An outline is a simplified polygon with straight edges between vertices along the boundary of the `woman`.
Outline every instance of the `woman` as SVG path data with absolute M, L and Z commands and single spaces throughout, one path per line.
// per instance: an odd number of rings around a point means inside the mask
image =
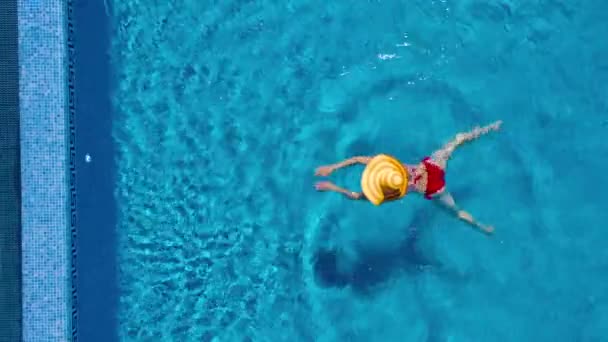
M 358 163 L 366 165 L 362 181 L 363 192 L 353 192 L 326 181 L 316 183 L 315 188 L 319 191 L 331 191 L 341 193 L 354 200 L 365 199 L 377 205 L 384 202 L 402 198 L 409 191 L 421 193 L 428 199 L 436 199 L 455 214 L 458 218 L 489 234 L 495 231 L 493 227 L 479 223 L 467 212 L 457 206 L 451 194 L 446 190 L 445 181 L 445 172 L 448 161 L 455 149 L 465 143 L 473 140 L 492 131 L 500 129 L 503 121 L 498 121 L 484 127 L 476 127 L 469 132 L 457 134 L 454 139 L 430 156 L 425 158 L 418 165 L 395 165 L 396 159 L 386 155 L 380 155 L 372 157 L 357 156 L 338 163 L 319 167 L 315 172 L 315 176 L 328 176 L 335 170 Z

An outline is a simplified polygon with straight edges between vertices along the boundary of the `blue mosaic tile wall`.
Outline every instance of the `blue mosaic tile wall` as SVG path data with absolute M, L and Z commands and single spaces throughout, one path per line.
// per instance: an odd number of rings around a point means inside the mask
M 0 0 L 0 7 L 0 342 L 21 340 L 21 224 L 20 157 L 19 141 L 18 54 L 17 0 Z
M 73 175 L 71 147 L 70 89 L 66 86 L 69 79 L 68 18 L 66 0 L 18 0 L 19 37 L 21 141 L 22 217 L 22 274 L 23 342 L 73 341 L 72 322 L 72 230 L 73 224 L 71 207 L 74 192 L 70 181 Z

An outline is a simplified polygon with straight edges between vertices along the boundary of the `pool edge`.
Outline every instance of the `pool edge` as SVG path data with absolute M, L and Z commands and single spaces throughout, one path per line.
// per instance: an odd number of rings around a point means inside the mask
M 20 115 L 21 178 L 22 214 L 22 341 L 77 341 L 77 323 L 75 279 L 75 192 L 74 145 L 72 65 L 73 47 L 70 43 L 71 1 L 43 0 L 34 3 L 23 0 L 18 0 L 19 93 Z

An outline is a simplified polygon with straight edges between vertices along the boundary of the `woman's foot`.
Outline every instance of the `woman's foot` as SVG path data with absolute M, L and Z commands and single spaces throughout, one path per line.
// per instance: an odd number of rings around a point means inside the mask
M 487 234 L 492 234 L 494 231 L 494 227 L 481 224 L 477 222 L 473 219 L 472 215 L 467 212 L 463 210 L 459 210 L 458 213 L 458 217 L 463 220 L 478 228 Z
M 502 120 L 499 120 L 487 126 L 490 130 L 499 130 L 503 122 Z
M 492 131 L 496 131 L 499 130 L 503 122 L 502 120 L 498 120 L 498 121 L 483 127 L 476 127 L 473 131 L 476 136 L 480 136 L 488 133 Z
M 483 127 L 478 126 L 474 128 L 470 132 L 457 134 L 455 138 L 455 142 L 457 146 L 469 141 L 473 140 L 492 131 L 496 131 L 499 130 L 503 122 L 502 120 L 498 120 L 498 121 Z
M 481 229 L 487 234 L 493 234 L 494 232 L 494 227 L 492 226 L 482 226 Z

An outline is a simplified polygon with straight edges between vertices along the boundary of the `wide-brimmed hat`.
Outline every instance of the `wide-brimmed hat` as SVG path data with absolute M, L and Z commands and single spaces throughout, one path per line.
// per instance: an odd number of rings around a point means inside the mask
M 363 172 L 361 180 L 361 185 L 363 192 L 367 199 L 375 205 L 379 205 L 385 201 L 385 193 L 398 192 L 400 198 L 406 195 L 408 186 L 408 176 L 407 171 L 403 164 L 394 157 L 385 154 L 381 154 L 372 158 L 367 165 Z

